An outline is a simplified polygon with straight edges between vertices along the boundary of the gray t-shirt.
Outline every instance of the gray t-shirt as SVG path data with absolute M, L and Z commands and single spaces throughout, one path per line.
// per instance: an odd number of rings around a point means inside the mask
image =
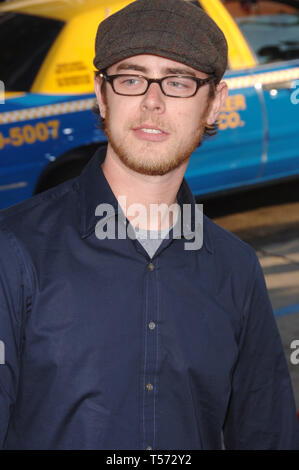
M 172 226 L 169 228 L 161 230 L 154 230 L 136 229 L 130 222 L 127 229 L 131 237 L 136 238 L 142 245 L 147 252 L 151 259 L 152 258 L 162 242 L 168 235 L 170 230 L 175 227 L 179 220 L 178 217 L 178 213 L 175 214 L 175 219 Z M 125 224 L 126 222 L 126 218 L 121 208 L 120 213 L 122 219 Z
M 159 231 L 153 230 L 134 229 L 134 231 L 138 240 L 142 245 L 149 255 L 151 259 L 152 258 L 162 242 L 164 238 L 166 238 L 168 234 L 170 229 L 158 230 Z

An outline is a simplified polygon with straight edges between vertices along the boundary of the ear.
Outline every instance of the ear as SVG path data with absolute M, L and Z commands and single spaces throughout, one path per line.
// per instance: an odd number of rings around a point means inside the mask
M 100 112 L 101 116 L 101 117 L 105 119 L 106 111 L 106 106 L 104 98 L 101 91 L 101 88 L 103 80 L 104 79 L 99 76 L 95 76 L 94 79 L 94 84 L 96 97 Z
M 212 101 L 209 113 L 208 112 L 207 123 L 209 125 L 213 125 L 216 120 L 220 112 L 220 111 L 226 100 L 228 95 L 228 87 L 226 83 L 227 82 L 222 81 L 216 86 L 215 95 L 215 96 Z

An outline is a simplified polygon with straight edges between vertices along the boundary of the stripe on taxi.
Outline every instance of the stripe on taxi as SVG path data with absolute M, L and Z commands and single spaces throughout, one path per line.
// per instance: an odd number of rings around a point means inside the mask
M 31 119 L 37 119 L 43 117 L 70 113 L 74 112 L 83 111 L 91 109 L 95 101 L 95 98 L 88 98 L 90 99 L 77 100 L 59 103 L 55 104 L 35 107 L 19 110 L 1 113 L 0 114 L 0 124 L 4 124 L 16 122 L 25 121 Z
M 230 90 L 236 89 L 240 89 L 255 86 L 256 83 L 261 83 L 259 84 L 265 85 L 273 83 L 278 83 L 286 81 L 299 79 L 299 67 L 295 67 L 295 68 L 283 70 L 274 71 L 249 75 L 238 77 L 229 78 L 225 80 Z

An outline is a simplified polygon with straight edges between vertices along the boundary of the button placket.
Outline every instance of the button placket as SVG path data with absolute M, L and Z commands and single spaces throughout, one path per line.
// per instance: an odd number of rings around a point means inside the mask
M 147 263 L 146 284 L 145 290 L 146 294 L 145 304 L 144 329 L 145 336 L 144 351 L 143 395 L 142 408 L 142 423 L 143 437 L 142 448 L 153 447 L 156 433 L 156 419 L 155 415 L 156 411 L 155 402 L 156 398 L 157 370 L 157 343 L 156 322 L 152 319 L 154 314 L 157 310 L 157 273 L 158 259 L 155 264 L 151 261 Z

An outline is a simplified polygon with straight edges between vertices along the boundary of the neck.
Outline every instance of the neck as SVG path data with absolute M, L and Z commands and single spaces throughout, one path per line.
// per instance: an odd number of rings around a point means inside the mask
M 176 199 L 179 188 L 182 182 L 188 161 L 183 164 L 174 170 L 162 176 L 153 176 L 140 174 L 126 167 L 118 158 L 113 155 L 108 146 L 106 157 L 102 167 L 103 172 L 118 202 L 127 218 L 133 226 L 143 229 L 152 230 L 170 229 L 175 221 L 177 212 Z

